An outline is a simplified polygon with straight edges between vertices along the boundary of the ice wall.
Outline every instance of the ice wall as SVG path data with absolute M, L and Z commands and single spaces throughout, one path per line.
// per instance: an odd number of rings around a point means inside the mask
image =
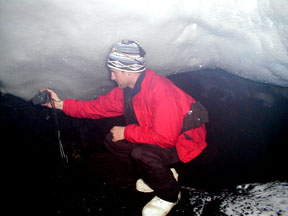
M 288 0 L 282 0 L 180 0 L 107 0 L 85 0 L 80 1 L 68 0 L 0 0 L 0 88 L 2 92 L 10 93 L 25 99 L 30 99 L 40 88 L 47 87 L 55 89 L 62 98 L 71 97 L 82 99 L 90 99 L 106 91 L 112 85 L 106 66 L 106 58 L 112 44 L 122 39 L 134 39 L 141 43 L 147 52 L 146 58 L 147 66 L 162 74 L 166 75 L 205 68 L 221 68 L 240 76 L 261 82 L 265 82 L 281 86 L 288 87 Z

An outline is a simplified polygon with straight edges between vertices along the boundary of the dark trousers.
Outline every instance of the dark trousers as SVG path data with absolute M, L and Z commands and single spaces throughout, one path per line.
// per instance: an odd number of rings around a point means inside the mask
M 123 140 L 116 142 L 112 142 L 112 134 L 107 134 L 104 144 L 107 149 L 118 158 L 130 165 L 134 165 L 139 172 L 146 184 L 148 184 L 154 191 L 157 196 L 164 200 L 171 202 L 176 202 L 178 195 L 179 191 L 179 187 L 178 183 L 173 176 L 170 168 L 173 164 L 181 162 L 180 161 L 175 147 L 169 148 L 162 148 L 156 145 L 146 144 L 134 144 L 127 141 Z

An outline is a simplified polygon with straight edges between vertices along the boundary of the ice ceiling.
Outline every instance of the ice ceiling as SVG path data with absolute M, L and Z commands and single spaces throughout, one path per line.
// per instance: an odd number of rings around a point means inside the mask
M 24 99 L 30 99 L 40 88 L 48 87 L 57 91 L 62 98 L 71 97 L 82 99 L 90 99 L 105 91 L 107 86 L 112 86 L 106 66 L 106 58 L 112 44 L 122 39 L 133 39 L 141 43 L 147 53 L 146 58 L 147 66 L 161 74 L 166 75 L 205 68 L 222 68 L 234 74 L 250 79 L 288 87 L 288 0 L 282 0 L 152 0 L 84 0 L 80 1 L 70 0 L 0 0 L 0 90 L 20 97 Z

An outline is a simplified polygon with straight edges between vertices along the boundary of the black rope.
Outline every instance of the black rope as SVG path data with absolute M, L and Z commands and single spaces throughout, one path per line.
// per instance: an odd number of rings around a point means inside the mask
M 61 138 L 60 129 L 57 115 L 55 106 L 54 101 L 50 96 L 49 98 L 50 102 L 52 106 L 53 111 L 55 119 L 55 123 L 57 132 L 57 136 L 58 140 L 60 153 L 62 160 L 64 164 L 64 165 L 68 164 L 68 157 L 64 150 L 63 143 L 62 145 Z

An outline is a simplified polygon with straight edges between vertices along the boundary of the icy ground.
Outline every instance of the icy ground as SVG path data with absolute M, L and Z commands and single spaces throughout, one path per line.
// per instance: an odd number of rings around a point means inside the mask
M 91 215 L 115 216 L 117 215 L 130 216 L 141 215 L 141 208 L 154 196 L 151 194 L 143 194 L 136 191 L 134 185 L 136 179 L 130 178 L 115 180 L 110 179 L 106 181 L 100 177 L 101 181 L 94 176 L 88 176 L 82 177 L 73 175 L 69 176 L 66 172 L 66 176 L 50 177 L 44 187 L 50 187 L 45 189 L 39 188 L 37 193 L 34 192 L 32 201 L 28 203 L 31 207 L 26 211 L 31 215 Z M 284 182 L 270 182 L 268 183 L 257 183 L 241 185 L 234 188 L 224 189 L 217 192 L 209 192 L 196 188 L 181 186 L 182 199 L 178 205 L 170 212 L 169 216 L 176 216 L 180 215 L 187 216 L 242 216 L 246 215 L 253 216 L 288 216 L 288 184 Z M 111 178 L 119 176 L 116 173 L 108 175 Z
M 211 194 L 207 192 L 187 187 L 182 187 L 182 189 L 188 191 L 190 203 L 195 215 L 199 216 L 203 214 L 205 209 L 209 205 L 219 205 L 219 215 L 223 215 L 232 216 L 236 215 L 263 216 L 288 216 L 288 186 L 287 182 L 270 182 L 268 183 L 258 183 L 239 185 L 233 190 L 225 190 L 221 193 Z M 213 209 L 216 210 L 213 215 L 216 215 L 217 209 Z M 184 209 L 182 213 L 185 213 Z

